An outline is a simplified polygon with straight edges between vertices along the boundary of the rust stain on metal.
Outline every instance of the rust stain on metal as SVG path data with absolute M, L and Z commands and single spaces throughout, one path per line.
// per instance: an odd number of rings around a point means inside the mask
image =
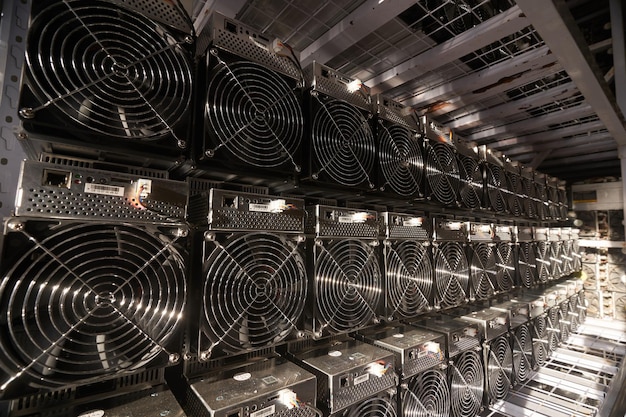
M 426 113 L 431 113 L 439 110 L 449 105 L 449 103 L 445 101 L 438 101 L 430 105 L 426 108 Z
M 501 85 L 510 83 L 524 75 L 526 73 L 531 71 L 529 68 L 528 70 L 522 71 L 512 75 L 504 77 L 500 79 L 496 82 L 476 90 L 471 93 L 475 94 L 480 94 L 485 92 L 493 88 Z

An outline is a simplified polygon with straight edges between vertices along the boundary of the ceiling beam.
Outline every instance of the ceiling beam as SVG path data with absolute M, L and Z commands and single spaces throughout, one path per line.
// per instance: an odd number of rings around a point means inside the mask
M 577 180 L 613 175 L 619 176 L 620 172 L 620 167 L 619 160 L 609 160 L 595 163 L 585 164 L 584 169 L 581 169 L 580 166 L 572 166 L 572 165 L 543 169 L 546 174 L 568 180 L 569 182 Z
M 549 149 L 539 153 L 550 152 L 548 156 L 551 159 L 561 158 L 605 151 L 613 150 L 617 149 L 617 145 L 613 139 L 609 137 L 604 138 L 604 139 L 586 143 L 576 146 L 568 144 L 565 147 Z M 533 158 L 537 153 L 528 153 L 530 154 L 519 155 L 514 159 L 524 163 Z M 511 157 L 508 154 L 507 157 Z
M 396 0 L 390 1 L 368 0 L 326 32 L 301 52 L 300 57 L 301 65 L 305 67 L 314 61 L 324 64 L 397 16 L 415 3 L 415 0 Z
M 559 61 L 584 96 L 586 100 L 593 108 L 611 134 L 619 144 L 626 144 L 626 131 L 622 114 L 618 111 L 615 99 L 598 68 L 592 55 L 566 3 L 562 0 L 515 0 L 528 17 L 534 27 Z
M 497 121 L 516 114 L 551 103 L 565 99 L 572 96 L 578 92 L 576 87 L 572 82 L 554 87 L 526 97 L 503 104 L 484 110 L 478 111 L 449 122 L 445 123 L 445 126 L 454 129 L 460 129 L 473 127 L 485 123 L 485 121 Z
M 557 62 L 557 58 L 552 54 L 547 46 L 542 46 L 479 71 L 449 82 L 442 81 L 440 85 L 417 94 L 402 103 L 406 105 L 416 107 L 426 107 L 438 101 L 443 101 L 447 99 L 467 95 L 473 96 L 472 99 L 480 100 L 480 96 L 487 96 L 494 93 L 490 90 L 500 87 L 504 89 L 512 88 L 510 84 L 521 77 L 526 76 L 530 78 L 534 76 L 533 72 L 542 70 L 546 68 L 558 70 Z
M 582 103 L 565 109 L 553 111 L 547 114 L 520 121 L 486 129 L 469 135 L 463 135 L 467 140 L 474 141 L 479 141 L 491 138 L 495 136 L 501 136 L 506 135 L 510 136 L 522 133 L 529 133 L 535 131 L 545 130 L 548 126 L 566 122 L 593 115 L 595 111 L 586 103 Z
M 552 150 L 549 149 L 536 154 L 535 155 L 532 160 L 528 165 L 530 167 L 534 169 L 537 169 L 544 160 L 549 156 L 552 151 Z
M 520 159 L 524 157 L 520 155 L 544 151 L 545 150 L 575 147 L 598 141 L 609 140 L 613 140 L 608 132 L 599 132 L 584 136 L 580 136 L 571 138 L 564 139 L 560 137 L 555 140 L 547 141 L 534 144 L 527 144 L 517 145 L 502 152 L 509 157 L 515 157 L 515 159 Z
M 618 159 L 618 153 L 617 148 L 613 150 L 608 151 L 593 153 L 587 153 L 583 155 L 574 156 L 562 158 L 551 159 L 544 162 L 540 167 L 551 167 L 555 166 L 575 164 L 578 169 L 582 169 L 590 162 L 606 160 Z
M 530 24 L 518 6 L 514 6 L 509 9 L 438 45 L 366 81 L 366 85 L 371 88 L 373 94 L 377 94 L 399 86 L 426 73 L 442 66 L 525 28 Z
M 603 129 L 604 125 L 601 121 L 597 120 L 595 121 L 587 122 L 539 133 L 528 135 L 516 136 L 511 138 L 499 140 L 490 144 L 489 147 L 507 152 L 505 149 L 522 144 L 545 142 L 553 140 L 561 140 L 563 137 L 577 135 L 587 132 Z

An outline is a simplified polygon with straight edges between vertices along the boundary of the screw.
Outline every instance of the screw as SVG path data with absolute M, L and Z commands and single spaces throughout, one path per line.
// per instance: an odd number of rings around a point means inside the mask
M 31 119 L 35 117 L 35 111 L 31 108 L 26 107 L 19 110 L 19 112 L 20 116 L 26 119 Z

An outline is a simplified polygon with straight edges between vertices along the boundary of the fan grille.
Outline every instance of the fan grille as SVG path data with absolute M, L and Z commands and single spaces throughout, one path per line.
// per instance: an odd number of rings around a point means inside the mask
M 437 301 L 440 308 L 445 308 L 459 305 L 467 300 L 467 290 L 469 283 L 469 270 L 467 258 L 461 244 L 457 242 L 445 242 L 435 247 L 434 252 L 435 280 L 437 291 Z
M 443 373 L 437 370 L 427 370 L 412 378 L 408 385 L 408 389 L 403 393 L 402 404 L 404 416 L 412 416 L 429 417 L 427 416 L 441 417 L 448 416 L 450 408 L 450 395 L 447 381 Z
M 367 120 L 357 108 L 345 102 L 337 100 L 329 100 L 324 102 L 317 98 L 320 105 L 313 117 L 311 131 L 314 156 L 318 164 L 317 172 L 313 172 L 313 177 L 317 178 L 324 171 L 333 181 L 346 186 L 358 186 L 366 183 L 371 188 L 375 187 L 370 177 L 374 164 L 376 154 L 375 149 L 375 141 Z
M 431 192 L 436 200 L 445 205 L 456 205 L 457 201 L 457 195 L 460 185 L 459 169 L 454 151 L 449 145 L 431 141 L 427 150 L 426 169 L 426 178 L 430 187 Z
M 471 350 L 462 353 L 451 367 L 450 390 L 451 411 L 452 417 L 461 417 L 477 415 L 482 405 L 484 389 L 484 368 L 478 352 Z
M 255 167 L 270 168 L 287 165 L 298 171 L 300 167 L 294 157 L 300 146 L 304 130 L 304 121 L 300 101 L 292 89 L 283 78 L 273 71 L 256 63 L 242 61 L 227 63 L 219 59 L 219 63 L 210 74 L 205 112 L 209 133 L 216 137 L 216 146 L 212 149 L 206 149 L 205 153 L 210 156 L 219 156 L 219 150 L 223 148 L 244 163 Z
M 395 406 L 391 401 L 386 398 L 380 397 L 372 397 L 350 408 L 345 412 L 340 415 L 343 417 L 396 417 L 397 415 Z
M 536 252 L 536 248 L 533 242 L 520 242 L 518 246 L 518 268 L 520 280 L 521 283 L 524 287 L 529 288 L 533 285 L 536 279 L 536 275 L 537 271 L 536 262 L 537 257 Z
M 474 243 L 472 249 L 472 254 L 470 264 L 470 279 L 473 290 L 473 294 L 476 299 L 483 300 L 487 299 L 493 295 L 495 291 L 496 265 L 496 260 L 493 246 L 487 243 Z
M 215 248 L 205 262 L 203 293 L 203 309 L 209 337 L 212 343 L 209 349 L 211 352 L 218 344 L 227 353 L 272 345 L 286 338 L 293 330 L 297 329 L 298 321 L 303 311 L 307 290 L 307 282 L 305 276 L 305 265 L 297 242 L 284 236 L 267 233 L 250 233 L 243 235 L 234 235 L 223 243 L 214 242 Z
M 544 283 L 548 281 L 550 274 L 550 270 L 549 270 L 551 263 L 549 259 L 549 254 L 550 246 L 549 242 L 544 241 L 536 242 L 536 256 L 535 263 L 537 270 L 537 278 L 539 282 Z
M 490 343 L 489 350 L 489 358 L 487 368 L 489 396 L 492 400 L 502 399 L 507 395 L 512 385 L 513 365 L 513 360 L 512 351 L 507 336 L 501 336 Z
M 547 317 L 547 326 L 548 348 L 550 352 L 554 352 L 558 347 L 560 341 L 559 336 L 560 327 L 559 318 L 559 307 L 553 307 L 549 309 Z
M 522 383 L 528 380 L 532 367 L 533 345 L 532 339 L 529 328 L 526 324 L 521 324 L 515 331 L 513 339 L 513 363 L 517 381 Z
M 507 209 L 505 195 L 503 191 L 506 186 L 505 172 L 501 167 L 491 164 L 486 164 L 486 190 L 489 200 L 491 209 L 498 213 L 504 213 Z
M 23 109 L 23 116 L 31 118 L 40 110 L 52 106 L 59 110 L 65 120 L 70 120 L 73 124 L 108 137 L 146 141 L 151 141 L 171 136 L 180 141 L 173 129 L 187 115 L 191 101 L 192 81 L 191 68 L 180 44 L 162 28 L 142 16 L 107 2 L 95 0 L 89 3 L 69 0 L 54 3 L 38 13 L 31 24 L 26 59 L 29 77 L 36 86 L 42 105 L 32 109 Z
M 552 241 L 549 245 L 549 255 L 548 259 L 549 263 L 548 267 L 549 269 L 549 273 L 548 277 L 553 280 L 561 278 L 563 274 L 562 271 L 562 266 L 563 262 L 561 256 L 561 241 Z
M 537 207 L 535 201 L 536 191 L 534 187 L 534 182 L 531 178 L 522 177 L 522 187 L 524 195 L 523 202 L 523 211 L 526 216 L 530 218 L 536 218 L 538 214 L 537 211 Z
M 421 150 L 418 142 L 413 132 L 406 127 L 396 124 L 388 125 L 380 121 L 378 138 L 379 140 L 379 163 L 385 180 L 384 189 L 388 186 L 396 193 L 402 196 L 421 196 L 424 173 L 424 163 Z
M 523 197 L 524 189 L 522 179 L 519 175 L 510 172 L 506 174 L 509 193 L 508 192 L 507 205 L 509 211 L 513 216 L 518 217 L 522 215 L 524 211 L 524 206 Z
M 179 354 L 166 349 L 179 327 L 186 298 L 185 265 L 184 254 L 177 247 L 177 238 L 170 238 L 156 229 L 96 223 L 83 224 L 67 223 L 32 234 L 26 226 L 20 233 L 28 240 L 28 247 L 21 248 L 22 254 L 5 274 L 0 286 L 0 302 L 6 330 L 0 334 L 0 364 L 5 374 L 0 382 L 0 395 L 22 378 L 29 376 L 31 386 L 49 388 L 110 376 L 126 371 L 142 369 L 158 356 L 165 353 L 165 363 Z
M 418 242 L 409 240 L 385 245 L 386 282 L 388 305 L 387 317 L 393 317 L 397 315 L 407 318 L 413 317 L 420 312 L 427 310 L 430 306 L 430 297 L 433 285 L 433 271 L 427 247 Z
M 481 167 L 477 160 L 468 156 L 458 154 L 458 160 L 460 183 L 459 196 L 460 194 L 461 203 L 467 208 L 476 209 L 482 207 L 483 179 L 483 175 Z
M 336 241 L 320 242 L 316 245 L 317 255 L 315 265 L 316 304 L 321 324 L 321 330 L 326 329 L 332 333 L 343 333 L 362 327 L 370 323 L 375 316 L 381 293 L 381 276 L 377 257 L 374 248 L 365 242 L 355 239 L 344 239 Z
M 498 242 L 495 247 L 496 267 L 496 281 L 500 291 L 508 292 L 512 290 L 515 282 L 515 270 L 516 272 L 513 245 L 507 242 Z

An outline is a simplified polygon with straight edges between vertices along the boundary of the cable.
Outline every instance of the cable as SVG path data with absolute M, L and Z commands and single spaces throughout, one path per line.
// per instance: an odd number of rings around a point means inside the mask
M 181 0 L 176 0 L 176 4 L 179 10 L 179 11 L 183 16 L 189 26 L 190 26 L 191 30 L 191 34 L 194 39 L 198 36 L 195 35 L 197 35 L 195 29 L 192 18 L 191 17 L 185 8 L 182 4 Z

